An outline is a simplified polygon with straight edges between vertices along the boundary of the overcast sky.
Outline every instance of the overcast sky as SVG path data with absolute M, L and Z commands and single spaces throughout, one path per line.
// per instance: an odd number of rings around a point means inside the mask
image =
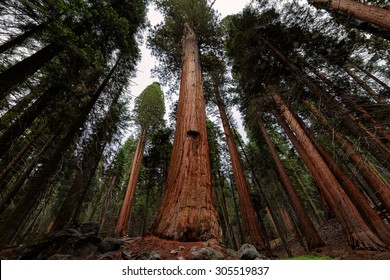
M 144 89 L 153 82 L 158 80 L 151 77 L 151 71 L 154 67 L 157 61 L 151 56 L 150 51 L 145 47 L 145 42 L 141 48 L 142 58 L 138 65 L 137 69 L 137 73 L 136 77 L 132 79 L 130 89 L 130 94 L 134 97 L 139 95 L 142 91 Z M 216 0 L 213 7 L 221 14 L 221 19 L 228 15 L 237 13 L 241 11 L 251 0 Z M 148 18 L 151 24 L 155 25 L 163 20 L 162 15 L 160 14 L 151 7 L 150 6 L 148 14 Z M 133 104 L 131 104 L 131 109 L 133 108 Z M 166 109 L 169 110 L 169 107 Z M 237 117 L 238 118 L 237 114 L 235 114 Z

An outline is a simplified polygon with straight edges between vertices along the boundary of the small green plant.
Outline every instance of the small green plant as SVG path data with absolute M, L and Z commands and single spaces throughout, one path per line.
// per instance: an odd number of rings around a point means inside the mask
M 329 256 L 325 256 L 313 255 L 308 254 L 310 255 L 293 256 L 295 257 L 287 258 L 283 258 L 283 260 L 332 260 L 336 259 Z

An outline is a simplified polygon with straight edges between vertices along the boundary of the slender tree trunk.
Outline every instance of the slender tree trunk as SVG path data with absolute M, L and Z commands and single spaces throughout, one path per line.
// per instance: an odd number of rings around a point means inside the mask
M 81 205 L 84 199 L 94 173 L 98 165 L 101 155 L 105 146 L 106 141 L 99 140 L 97 136 L 90 147 L 93 147 L 93 149 L 84 155 L 84 157 L 82 161 L 81 168 L 77 173 L 76 177 L 57 215 L 52 227 L 52 231 L 57 231 L 63 229 L 72 224 L 71 222 L 74 220 Z M 101 133 L 100 136 L 104 136 Z M 99 143 L 100 141 L 105 143 Z
M 368 151 L 370 151 L 386 169 L 390 170 L 390 149 L 385 145 L 372 133 L 363 125 L 344 107 L 337 101 L 311 81 L 308 75 L 291 62 L 279 51 L 263 37 L 262 42 L 266 44 L 278 58 L 290 68 L 309 88 L 319 99 L 325 101 L 329 105 L 329 109 L 336 114 L 342 114 L 341 117 L 342 124 L 359 140 L 364 139 L 364 141 L 360 141 L 360 144 L 365 146 Z
M 386 101 L 376 92 L 363 80 L 353 71 L 350 69 L 346 67 L 343 67 L 344 70 L 359 84 L 361 88 L 362 88 L 379 104 L 384 105 L 388 105 Z
M 9 68 L 0 74 L 0 100 L 3 99 L 12 88 L 25 81 L 28 77 L 32 75 L 39 70 L 48 62 L 56 56 L 62 49 L 61 47 L 53 43 L 48 45 L 39 51 L 27 58 L 13 66 Z
M 31 91 L 25 96 L 12 107 L 5 112 L 0 118 L 0 131 L 4 131 L 8 128 L 10 124 L 15 118 L 19 116 L 20 112 L 22 112 L 31 102 L 36 96 L 35 92 Z
M 231 227 L 231 222 L 228 214 L 227 205 L 226 199 L 224 191 L 224 181 L 220 173 L 220 171 L 217 172 L 218 176 L 218 184 L 220 191 L 221 209 L 222 207 L 223 216 L 227 230 L 227 234 L 228 238 L 233 250 L 238 250 L 238 246 L 237 243 L 232 226 Z
M 216 239 L 221 241 L 221 231 L 212 190 L 209 151 L 207 139 L 205 107 L 198 42 L 192 26 L 186 25 L 184 32 L 182 68 L 178 112 L 175 135 L 167 181 L 167 185 L 161 207 L 153 226 L 152 230 L 155 235 L 165 238 L 186 241 Z
M 32 148 L 33 145 L 38 138 L 42 136 L 42 131 L 44 130 L 45 126 L 46 125 L 42 125 L 29 137 L 28 142 L 24 144 L 22 148 L 18 151 L 16 155 L 12 155 L 8 154 L 5 157 L 3 169 L 0 173 L 0 190 L 1 192 L 6 185 L 7 184 L 2 184 L 6 181 L 5 179 L 8 174 L 12 171 L 17 170 L 16 166 L 20 159 L 22 159 L 26 154 L 28 150 Z
M 366 249 L 385 250 L 386 246 L 368 227 L 353 204 L 323 160 L 321 156 L 304 131 L 296 120 L 287 106 L 278 94 L 274 90 L 272 93 L 272 97 L 291 127 L 299 141 L 304 146 L 307 151 L 307 154 L 315 168 L 322 174 L 322 182 L 319 186 L 323 194 L 346 232 L 348 236 L 350 247 L 357 249 Z
M 117 175 L 114 175 L 111 181 L 103 200 L 103 202 L 99 215 L 98 219 L 100 228 L 99 229 L 100 234 L 101 232 L 104 227 L 105 223 L 105 219 L 107 215 L 107 210 L 108 210 L 111 203 L 112 198 L 112 194 L 116 180 L 117 180 Z
M 242 245 L 244 241 L 243 229 L 242 228 L 240 216 L 239 212 L 239 208 L 237 204 L 236 197 L 236 193 L 233 188 L 233 184 L 234 178 L 233 180 L 233 176 L 230 171 L 229 174 L 229 179 L 231 183 L 232 181 L 232 185 L 229 186 L 231 193 L 235 211 L 238 228 L 240 241 L 239 243 Z
M 362 20 L 384 28 L 390 30 L 390 11 L 388 10 L 371 5 L 364 4 L 357 1 L 351 0 L 312 0 L 311 2 L 314 4 L 321 4 L 330 6 L 333 10 L 339 10 L 351 15 L 355 16 L 357 18 Z
M 337 179 L 351 200 L 354 204 L 366 223 L 378 236 L 386 245 L 390 245 L 390 229 L 380 218 L 370 206 L 367 200 L 355 185 L 342 168 L 340 168 L 331 155 L 318 143 L 313 134 L 301 119 L 297 116 L 295 116 L 301 126 L 305 131 L 307 135 L 312 142 L 316 147 L 326 163 Z M 389 199 L 390 201 L 390 189 L 386 189 L 388 190 Z
M 59 91 L 59 86 L 55 85 L 51 87 L 33 104 L 16 120 L 9 126 L 7 130 L 2 133 L 0 137 L 0 159 L 6 153 L 13 143 L 18 137 L 24 133 L 24 132 L 34 121 L 42 112 L 53 98 Z
M 146 139 L 147 132 L 145 128 L 143 128 L 139 137 L 132 164 L 128 186 L 125 195 L 121 208 L 116 226 L 115 231 L 118 236 L 126 236 L 127 227 L 130 219 L 131 214 L 135 196 L 136 188 L 142 161 Z
M 228 148 L 231 160 L 233 174 L 237 189 L 241 213 L 243 221 L 245 242 L 250 243 L 260 250 L 265 250 L 265 245 L 264 245 L 260 227 L 251 199 L 248 185 L 242 164 L 236 145 L 234 142 L 234 138 L 225 109 L 223 102 L 218 90 L 216 88 L 215 93 L 217 102 L 225 134 L 227 140 Z
M 273 157 L 277 167 L 282 182 L 284 186 L 296 215 L 302 232 L 305 237 L 308 248 L 311 250 L 315 248 L 324 246 L 325 244 L 322 240 L 306 212 L 300 199 L 294 188 L 290 179 L 286 171 L 268 134 L 263 121 L 259 116 L 258 120 L 259 126 L 264 138 L 265 139 Z
M 345 92 L 344 92 L 339 88 L 331 81 L 321 73 L 316 70 L 315 68 L 308 65 L 308 67 L 312 73 L 313 73 L 334 90 L 335 92 L 341 99 L 344 104 L 354 110 L 358 114 L 366 121 L 372 125 L 372 129 L 376 132 L 381 135 L 381 136 L 385 142 L 390 143 L 390 132 L 389 128 L 382 125 L 376 120 L 363 108 L 357 104 L 355 100 Z
M 292 170 L 298 182 L 298 184 L 305 198 L 309 204 L 312 210 L 318 224 L 319 225 L 321 225 L 323 222 L 323 217 L 320 212 L 320 211 L 316 205 L 315 204 L 311 196 L 308 192 L 307 188 L 303 182 L 302 179 L 295 169 L 290 160 L 287 159 L 287 161 L 291 170 Z
M 360 173 L 365 180 L 372 189 L 374 191 L 375 195 L 386 209 L 387 212 L 390 213 L 390 191 L 389 187 L 367 163 L 355 150 L 352 145 L 348 143 L 348 141 L 344 139 L 342 135 L 335 131 L 326 119 L 321 113 L 314 105 L 310 103 L 310 108 L 311 110 L 317 118 L 319 120 L 330 130 L 335 138 L 340 144 L 342 148 L 358 168 Z
M 3 197 L 0 203 L 0 214 L 4 213 L 3 212 L 6 208 L 12 201 L 20 190 L 23 185 L 24 180 L 25 181 L 36 166 L 36 164 L 39 160 L 43 154 L 52 143 L 56 135 L 52 135 L 45 144 L 38 152 L 25 168 L 21 174 L 19 174 L 18 179 L 9 187 L 10 191 Z
M 360 66 L 357 63 L 349 61 L 349 63 L 350 65 L 364 73 L 373 80 L 380 85 L 390 94 L 390 86 L 385 83 L 371 73 Z
M 15 47 L 20 44 L 27 39 L 33 36 L 41 31 L 47 27 L 48 23 L 46 22 L 45 22 L 31 28 L 31 29 L 13 38 L 1 45 L 0 46 L 0 54 L 1 54 L 10 49 Z

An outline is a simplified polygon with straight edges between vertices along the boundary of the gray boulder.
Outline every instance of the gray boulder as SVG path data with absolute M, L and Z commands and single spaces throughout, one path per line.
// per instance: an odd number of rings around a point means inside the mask
M 245 260 L 255 260 L 255 259 L 260 257 L 260 255 L 254 246 L 246 243 L 247 244 L 243 244 L 239 251 L 238 250 L 237 255 L 238 259 Z
M 193 260 L 222 260 L 224 259 L 224 255 L 220 252 L 219 252 L 212 248 L 208 247 L 207 248 L 203 248 L 197 251 L 193 251 L 192 254 L 194 255 Z

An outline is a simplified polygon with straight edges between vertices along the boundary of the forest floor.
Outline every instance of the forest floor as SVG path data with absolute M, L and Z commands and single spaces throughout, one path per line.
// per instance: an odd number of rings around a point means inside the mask
M 184 242 L 165 240 L 152 236 L 146 236 L 127 240 L 127 245 L 123 246 L 118 252 L 109 252 L 109 259 L 122 259 L 131 251 L 131 258 L 140 258 L 148 252 L 157 252 L 162 259 L 172 260 L 183 259 L 192 259 L 193 255 L 194 249 L 198 249 L 210 247 L 223 254 L 226 259 L 234 259 L 231 250 L 221 246 L 217 243 L 212 241 L 204 242 Z M 313 258 L 323 258 L 327 257 L 331 259 L 348 260 L 390 260 L 390 252 L 385 252 L 365 250 L 354 250 L 349 246 L 346 234 L 336 219 L 331 219 L 320 229 L 319 234 L 327 245 L 310 252 L 305 251 L 300 245 L 298 239 L 293 239 L 289 241 L 289 246 L 294 257 L 309 255 Z M 285 259 L 289 257 L 281 244 L 271 250 L 274 256 L 270 259 Z M 105 259 L 105 255 L 98 258 Z
M 308 255 L 322 257 L 328 257 L 332 259 L 353 260 L 390 260 L 390 252 L 385 252 L 366 250 L 353 250 L 348 244 L 347 236 L 341 226 L 336 219 L 330 219 L 326 224 L 321 227 L 319 234 L 325 243 L 327 245 L 310 252 L 306 252 L 299 243 L 298 239 L 289 240 L 289 246 L 294 257 Z M 282 259 L 289 257 L 281 244 L 273 249 L 273 254 Z
M 272 249 L 272 257 L 267 257 L 252 250 L 245 251 L 243 246 L 240 251 L 236 252 L 221 245 L 215 240 L 209 240 L 205 242 L 183 242 L 163 239 L 153 236 L 120 239 L 110 238 L 101 239 L 94 234 L 83 234 L 73 228 L 62 232 L 55 233 L 38 242 L 20 246 L 16 246 L 0 251 L 0 259 L 79 259 L 102 260 L 129 260 L 133 259 L 144 260 L 152 259 L 173 260 L 210 259 L 288 259 L 287 253 L 281 244 Z M 349 246 L 346 234 L 336 219 L 332 219 L 320 228 L 319 233 L 326 246 L 307 252 L 301 247 L 297 239 L 289 240 L 289 247 L 295 259 L 327 259 L 350 260 L 390 260 L 390 251 L 386 252 L 363 250 L 354 250 Z

